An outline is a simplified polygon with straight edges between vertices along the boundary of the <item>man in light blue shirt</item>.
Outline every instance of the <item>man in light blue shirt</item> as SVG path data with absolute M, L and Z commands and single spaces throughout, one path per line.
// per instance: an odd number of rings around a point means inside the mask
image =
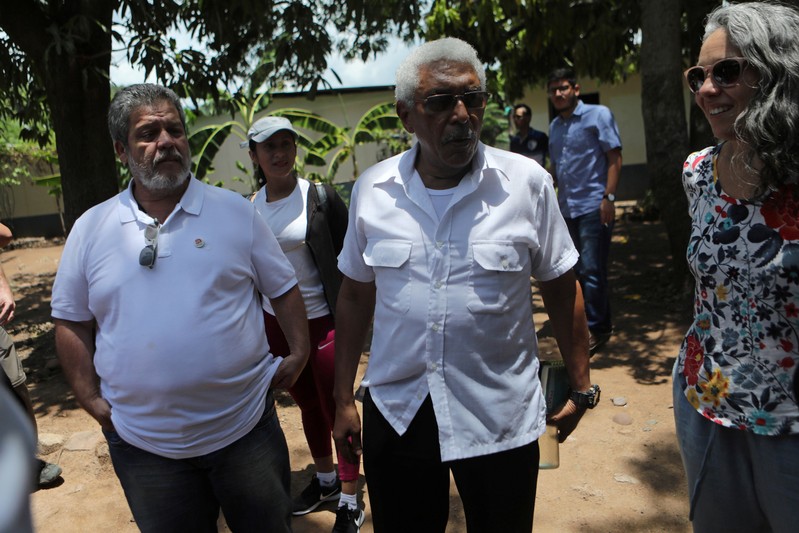
M 548 95 L 558 115 L 550 124 L 550 147 L 551 172 L 558 188 L 558 203 L 580 257 L 576 268 L 583 290 L 590 334 L 589 346 L 592 356 L 609 338 L 613 329 L 609 299 L 607 272 L 608 255 L 615 215 L 616 191 L 622 164 L 621 143 L 618 128 L 610 111 L 606 106 L 586 104 L 579 100 L 580 89 L 572 70 L 563 68 L 553 71 L 549 76 Z

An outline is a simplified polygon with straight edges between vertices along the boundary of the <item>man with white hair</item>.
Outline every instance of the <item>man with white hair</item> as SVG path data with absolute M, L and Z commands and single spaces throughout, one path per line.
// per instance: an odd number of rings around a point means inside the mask
M 108 124 L 118 157 L 130 168 L 132 179 L 127 190 L 84 213 L 73 226 L 64 248 L 53 288 L 52 306 L 57 354 L 79 404 L 100 424 L 109 446 L 112 461 L 139 529 L 144 532 L 215 532 L 220 508 L 233 532 L 291 531 L 290 470 L 287 445 L 275 411 L 272 389 L 291 387 L 308 359 L 309 347 L 306 313 L 294 272 L 268 226 L 247 200 L 234 192 L 204 184 L 191 175 L 185 117 L 176 93 L 155 84 L 140 84 L 121 89 L 110 104 Z M 285 359 L 272 357 L 266 340 L 259 292 L 269 298 L 290 349 Z
M 425 44 L 413 51 L 397 70 L 397 114 L 418 142 L 411 150 L 370 167 L 357 181 L 352 194 L 348 229 L 338 265 L 344 276 L 338 300 L 335 395 L 337 410 L 334 435 L 340 448 L 363 456 L 375 532 L 410 531 L 445 532 L 448 517 L 450 471 L 462 498 L 468 532 L 520 532 L 532 529 L 539 456 L 538 439 L 544 432 L 546 409 L 540 386 L 529 276 L 536 276 L 573 388 L 569 401 L 556 409 L 551 421 L 559 426 L 561 440 L 573 430 L 585 409 L 598 402 L 599 387 L 591 385 L 588 364 L 588 333 L 580 288 L 572 269 L 578 257 L 559 211 L 549 175 L 526 157 L 485 146 L 478 141 L 487 99 L 484 69 L 472 47 L 459 39 L 447 38 Z M 374 312 L 374 329 L 368 368 L 364 378 L 363 427 L 353 399 L 354 381 L 363 343 Z

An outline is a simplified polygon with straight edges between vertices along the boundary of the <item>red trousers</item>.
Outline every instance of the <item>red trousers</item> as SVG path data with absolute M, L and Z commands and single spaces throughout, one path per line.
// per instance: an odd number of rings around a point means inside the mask
M 331 315 L 309 320 L 310 354 L 308 362 L 294 385 L 289 392 L 301 410 L 303 429 L 313 458 L 323 458 L 332 454 L 332 431 L 335 419 L 335 403 L 333 398 L 335 337 L 334 322 Z M 276 318 L 268 313 L 264 313 L 266 333 L 272 354 L 276 356 L 286 356 L 289 352 L 288 344 Z M 347 463 L 339 452 L 338 461 L 339 478 L 343 481 L 354 481 L 358 479 L 360 465 Z

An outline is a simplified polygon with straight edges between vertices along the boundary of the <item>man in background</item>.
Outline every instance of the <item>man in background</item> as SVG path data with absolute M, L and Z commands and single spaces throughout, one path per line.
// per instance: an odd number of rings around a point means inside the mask
M 512 119 L 517 133 L 510 138 L 510 151 L 522 154 L 534 160 L 543 167 L 545 167 L 548 150 L 548 136 L 543 132 L 533 129 L 530 125 L 532 114 L 531 108 L 523 103 L 515 105 L 512 112 Z
M 550 100 L 558 114 L 550 125 L 549 145 L 551 166 L 550 171 L 557 185 L 559 206 L 580 256 L 576 269 L 585 298 L 585 307 L 590 333 L 589 348 L 592 355 L 609 339 L 613 331 L 607 274 L 608 256 L 615 216 L 616 193 L 622 164 L 621 143 L 618 128 L 610 110 L 606 106 L 586 104 L 579 99 L 580 89 L 573 71 L 563 68 L 552 72 L 548 79 L 548 92 Z

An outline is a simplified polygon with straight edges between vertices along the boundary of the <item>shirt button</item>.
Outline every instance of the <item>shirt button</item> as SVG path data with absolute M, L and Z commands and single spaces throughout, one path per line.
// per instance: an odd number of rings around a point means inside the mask
M 437 249 L 439 249 L 443 248 L 444 244 L 443 241 L 436 241 L 436 243 L 435 245 Z
M 509 265 L 509 262 L 505 256 L 504 255 L 501 259 L 501 264 L 504 269 L 507 269 Z
M 435 372 L 437 369 L 437 365 L 435 362 L 431 362 L 429 366 L 430 370 L 430 371 Z
M 433 324 L 431 328 L 434 332 L 438 332 L 440 328 L 441 327 L 437 324 Z
M 436 281 L 434 285 L 435 288 L 437 289 L 441 288 L 442 284 L 442 282 L 440 281 Z

